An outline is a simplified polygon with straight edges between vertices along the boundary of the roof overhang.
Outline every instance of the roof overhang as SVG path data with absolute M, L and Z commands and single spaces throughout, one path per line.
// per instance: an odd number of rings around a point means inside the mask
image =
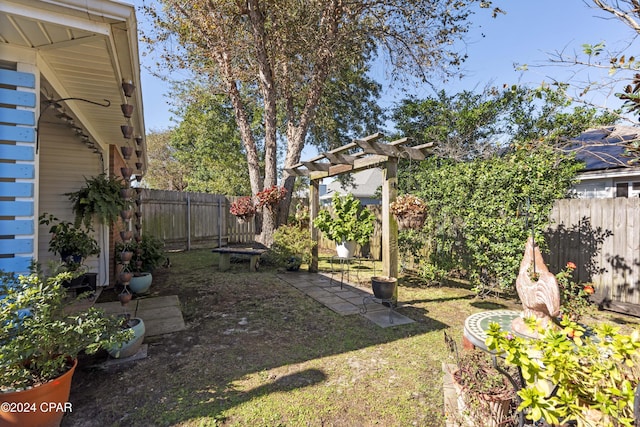
M 107 99 L 111 105 L 107 108 L 76 100 L 64 101 L 63 106 L 104 150 L 111 144 L 119 146 L 135 146 L 135 139 L 124 139 L 120 126 L 128 124 L 134 127 L 134 136 L 142 137 L 143 163 L 147 165 L 146 152 L 144 148 L 144 122 L 140 76 L 137 25 L 134 6 L 126 3 L 109 0 L 3 0 L 0 4 L 0 59 L 3 49 L 21 49 L 35 54 L 37 65 L 44 80 L 41 86 L 41 101 L 45 103 L 47 99 L 80 98 L 104 104 Z M 127 98 L 122 91 L 122 81 L 131 81 L 135 87 L 133 95 Z M 120 104 L 131 103 L 135 107 L 131 118 L 127 120 L 123 115 Z

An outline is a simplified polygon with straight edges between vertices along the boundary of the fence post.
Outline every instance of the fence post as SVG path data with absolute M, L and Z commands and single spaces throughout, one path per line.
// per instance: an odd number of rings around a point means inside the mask
M 217 200 L 218 204 L 218 247 L 222 247 L 222 217 L 222 198 L 220 197 L 219 196 Z
M 187 251 L 191 250 L 191 209 L 190 194 L 186 193 L 187 197 L 186 204 L 186 209 L 187 241 Z

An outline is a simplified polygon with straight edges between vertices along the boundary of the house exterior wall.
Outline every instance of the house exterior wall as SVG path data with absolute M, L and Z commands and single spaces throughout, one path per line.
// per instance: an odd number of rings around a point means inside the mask
M 37 204 L 36 200 L 37 160 L 35 149 L 35 121 L 38 105 L 38 75 L 34 64 L 35 58 L 28 55 L 22 56 L 16 51 L 8 50 L 0 55 L 0 113 L 0 159 L 2 163 L 0 170 L 0 242 L 0 270 L 19 273 L 27 273 L 31 262 L 37 250 L 36 235 L 36 220 Z
M 39 203 L 40 213 L 49 213 L 61 220 L 74 221 L 74 215 L 71 208 L 71 203 L 65 193 L 76 191 L 84 184 L 84 177 L 88 178 L 98 175 L 103 171 L 99 156 L 87 148 L 75 134 L 68 125 L 58 120 L 51 112 L 47 110 L 41 120 L 40 146 L 39 150 L 40 158 Z M 59 261 L 58 257 L 48 251 L 48 246 L 50 237 L 47 226 L 40 226 L 38 244 L 39 242 L 38 260 L 45 269 L 50 261 Z M 91 257 L 84 261 L 91 272 L 99 272 L 98 283 L 103 283 L 105 275 L 104 253 L 99 257 Z M 105 232 L 100 224 L 94 223 L 94 236 L 102 249 L 106 240 Z
M 109 263 L 109 285 L 112 286 L 116 284 L 116 274 L 120 272 L 120 268 L 118 268 L 118 259 L 115 255 L 115 247 L 116 243 L 121 242 L 120 231 L 128 231 L 128 226 L 120 217 L 117 222 L 112 228 L 109 234 L 110 240 L 108 249 Z M 114 144 L 109 147 L 109 163 L 111 166 L 109 170 L 109 176 L 120 178 L 125 182 L 120 169 L 128 166 L 122 157 L 118 149 Z
M 626 173 L 626 171 L 620 171 L 616 173 L 610 172 L 600 172 L 600 174 L 592 173 L 582 175 L 580 182 L 574 185 L 573 189 L 578 198 L 591 198 L 640 197 L 640 173 Z

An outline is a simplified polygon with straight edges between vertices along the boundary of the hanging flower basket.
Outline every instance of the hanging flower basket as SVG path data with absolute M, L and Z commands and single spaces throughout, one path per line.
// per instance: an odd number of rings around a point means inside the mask
M 273 208 L 277 205 L 285 198 L 287 191 L 284 187 L 280 187 L 275 185 L 256 194 L 258 208 L 265 207 L 269 209 Z
M 401 216 L 395 216 L 397 223 L 398 221 L 398 226 L 400 230 L 417 229 L 421 229 L 426 219 L 426 212 L 422 214 L 409 215 Z
M 237 217 L 239 223 L 243 223 L 248 221 L 255 215 L 256 209 L 250 196 L 245 196 L 239 198 L 231 203 L 230 210 L 231 214 Z
M 399 229 L 421 229 L 425 221 L 427 213 L 427 205 L 423 200 L 410 194 L 409 194 L 398 197 L 395 201 L 390 204 L 390 211 L 394 216 L 398 223 Z

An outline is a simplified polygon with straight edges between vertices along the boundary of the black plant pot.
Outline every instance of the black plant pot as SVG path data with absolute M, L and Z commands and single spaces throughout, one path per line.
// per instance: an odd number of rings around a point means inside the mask
M 397 279 L 395 278 L 381 276 L 377 276 L 371 278 L 373 292 L 375 297 L 379 299 L 386 300 L 392 300 L 397 284 Z
M 82 291 L 95 291 L 97 282 L 97 273 L 86 273 L 69 281 L 62 282 L 62 285 L 66 288 L 71 289 L 75 289 L 78 294 Z

